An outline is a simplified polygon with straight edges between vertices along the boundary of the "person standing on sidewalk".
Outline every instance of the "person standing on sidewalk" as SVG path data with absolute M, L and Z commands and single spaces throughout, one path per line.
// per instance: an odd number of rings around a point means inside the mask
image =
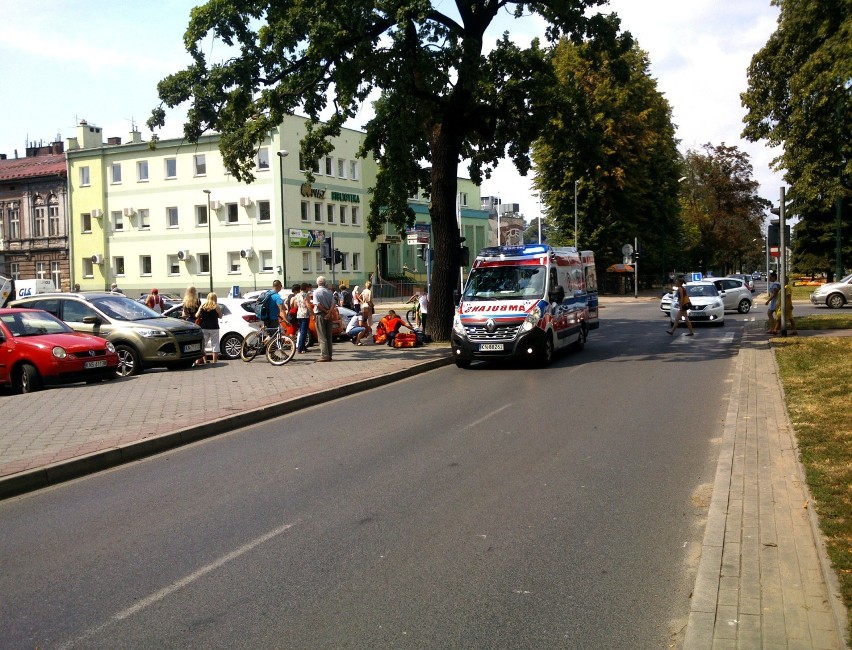
M 297 350 L 300 354 L 305 353 L 307 349 L 309 326 L 311 305 L 308 299 L 308 292 L 311 288 L 309 284 L 303 283 L 300 287 L 300 291 L 293 299 L 296 306 L 296 321 L 298 325 Z
M 368 280 L 360 294 L 361 313 L 365 314 L 365 321 L 370 323 L 374 314 L 374 310 L 372 294 L 372 282 Z
M 789 277 L 785 275 L 782 279 L 784 286 L 784 317 L 782 320 L 782 306 L 779 299 L 775 317 L 774 330 L 769 333 L 778 335 L 784 322 L 792 328 L 791 335 L 795 336 L 798 334 L 793 314 L 793 309 L 792 292 Z
M 428 306 L 429 302 L 427 293 L 425 289 L 420 295 L 418 299 L 419 303 L 419 326 L 425 335 Z
M 768 294 L 768 298 L 765 303 L 768 307 L 767 317 L 768 315 L 768 332 L 773 333 L 775 329 L 775 314 L 777 307 L 778 299 L 781 287 L 780 283 L 777 282 L 777 276 L 774 270 L 769 275 Z
M 678 309 L 672 329 L 666 331 L 671 336 L 679 325 L 683 318 L 689 331 L 685 336 L 694 336 L 694 330 L 688 316 L 688 311 L 691 305 L 687 291 L 684 285 L 684 277 L 679 277 L 676 282 L 676 286 L 673 298 L 672 310 Z
M 312 301 L 315 319 L 315 324 L 320 350 L 320 358 L 317 362 L 332 362 L 332 336 L 334 323 L 331 319 L 331 310 L 335 306 L 333 294 L 326 286 L 326 280 L 325 276 L 318 276 L 317 281 L 317 288 L 313 293 Z
M 196 318 L 200 319 L 200 324 L 203 334 L 203 344 L 204 350 L 209 343 L 212 355 L 212 364 L 218 363 L 220 335 L 219 334 L 219 320 L 223 315 L 220 307 L 218 306 L 216 293 L 212 292 L 207 295 L 207 299 L 199 308 L 196 314 Z M 194 365 L 204 365 L 206 362 L 206 352 L 202 358 L 196 361 Z

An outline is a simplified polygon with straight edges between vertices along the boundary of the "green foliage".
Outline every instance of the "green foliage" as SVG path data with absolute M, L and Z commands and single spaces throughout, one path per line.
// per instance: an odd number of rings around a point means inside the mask
M 622 260 L 621 247 L 639 237 L 643 272 L 660 273 L 674 265 L 675 248 L 680 239 L 677 194 L 680 171 L 670 107 L 648 72 L 649 60 L 628 33 L 617 37 L 615 47 L 604 49 L 591 42 L 578 44 L 562 40 L 555 49 L 553 63 L 557 81 L 550 96 L 556 111 L 532 150 L 537 170 L 536 185 L 543 193 L 548 221 L 554 231 L 551 240 L 574 244 L 574 181 L 578 180 L 578 239 L 581 248 L 594 250 L 599 264 L 603 267 Z
M 478 183 L 508 154 L 523 174 L 530 168 L 529 149 L 547 118 L 552 75 L 547 53 L 537 41 L 521 49 L 506 34 L 486 53 L 485 32 L 499 11 L 509 8 L 518 18 L 536 12 L 547 22 L 546 39 L 554 42 L 562 36 L 610 43 L 618 29 L 618 19 L 588 12 L 606 0 L 563 0 L 551 4 L 481 0 L 452 5 L 457 14 L 442 13 L 443 5 L 423 0 L 395 0 L 379 3 L 355 0 L 344 3 L 316 0 L 308 3 L 265 0 L 211 0 L 192 10 L 184 41 L 194 63 L 161 81 L 157 90 L 166 107 L 190 102 L 184 135 L 192 142 L 209 129 L 222 133 L 221 150 L 225 166 L 237 179 L 252 181 L 252 158 L 260 142 L 297 108 L 306 113 L 313 124 L 301 146 L 304 159 L 315 160 L 329 150 L 327 142 L 376 93 L 375 116 L 366 126 L 366 142 L 361 154 L 375 156 L 379 169 L 367 219 L 368 233 L 374 238 L 388 221 L 401 230 L 414 220 L 406 202 L 414 187 L 428 188 L 432 203 L 432 232 L 435 255 L 429 333 L 436 341 L 448 339 L 452 312 L 452 290 L 458 285 L 459 237 L 455 216 L 457 165 L 462 158 L 471 160 L 470 177 Z M 204 47 L 211 35 L 231 48 L 228 60 L 209 62 Z M 164 111 L 158 107 L 147 122 L 152 129 L 163 125 Z M 330 111 L 332 116 L 320 124 L 319 117 Z
M 782 154 L 774 161 L 776 168 L 786 170 L 785 177 L 797 206 L 797 214 L 807 225 L 797 230 L 797 240 L 794 250 L 794 263 L 798 266 L 815 266 L 819 270 L 834 269 L 834 230 L 836 201 L 843 201 L 843 241 L 848 242 L 852 236 L 852 218 L 850 214 L 850 174 L 852 167 L 852 104 L 849 97 L 852 80 L 852 3 L 848 0 L 774 0 L 781 10 L 778 27 L 761 50 L 753 57 L 748 73 L 748 90 L 742 94 L 743 104 L 747 111 L 743 136 L 752 141 L 765 140 L 772 146 L 784 147 Z M 846 267 L 852 265 L 852 247 L 847 243 L 842 251 Z
M 719 145 L 715 146 L 708 143 L 700 151 L 688 150 L 684 158 L 685 179 L 682 185 L 682 196 L 684 232 L 683 249 L 687 257 L 685 263 L 690 267 L 706 271 L 711 270 L 718 275 L 741 271 L 746 264 L 753 266 L 759 263 L 761 257 L 758 253 L 762 247 L 761 225 L 764 213 L 770 206 L 769 202 L 757 195 L 759 185 L 752 175 L 753 171 L 748 155 L 734 146 Z

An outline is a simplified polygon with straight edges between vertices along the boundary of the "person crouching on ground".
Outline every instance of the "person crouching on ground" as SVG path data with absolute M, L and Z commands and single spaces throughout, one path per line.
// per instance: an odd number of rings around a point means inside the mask
M 354 314 L 347 325 L 346 329 L 346 333 L 350 338 L 354 345 L 363 346 L 362 339 L 366 334 L 366 328 L 364 324 L 364 317 L 360 314 Z

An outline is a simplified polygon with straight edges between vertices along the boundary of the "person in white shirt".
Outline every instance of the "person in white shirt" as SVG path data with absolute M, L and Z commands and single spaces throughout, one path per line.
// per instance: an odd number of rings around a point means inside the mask
M 351 340 L 354 345 L 364 345 L 361 341 L 366 333 L 366 327 L 364 326 L 363 317 L 361 314 L 354 314 L 347 325 L 346 330 L 346 334 L 350 336 Z
M 428 308 L 428 304 L 429 302 L 427 292 L 422 292 L 419 297 L 419 309 L 420 325 L 421 329 L 425 332 Z

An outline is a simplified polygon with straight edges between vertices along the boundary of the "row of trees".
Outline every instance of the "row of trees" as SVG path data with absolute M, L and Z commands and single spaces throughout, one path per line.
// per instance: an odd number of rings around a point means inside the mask
M 648 74 L 648 57 L 619 25 L 618 17 L 592 11 L 606 0 L 564 0 L 556 4 L 505 0 L 470 0 L 450 6 L 415 0 L 290 3 L 277 0 L 213 0 L 193 9 L 184 39 L 193 64 L 159 82 L 160 105 L 147 122 L 153 130 L 164 125 L 165 108 L 190 102 L 184 132 L 194 142 L 207 130 L 219 131 L 224 164 L 238 180 L 252 180 L 252 159 L 260 142 L 281 123 L 284 114 L 303 110 L 312 122 L 301 151 L 310 160 L 329 153 L 328 140 L 370 100 L 376 116 L 367 123 L 363 156 L 374 156 L 379 167 L 366 225 L 374 238 L 388 221 L 402 231 L 415 220 L 406 200 L 420 187 L 430 195 L 434 259 L 429 334 L 436 340 L 448 340 L 453 309 L 452 292 L 458 285 L 460 242 L 455 213 L 459 161 L 469 160 L 469 177 L 478 183 L 508 156 L 523 175 L 536 163 L 536 184 L 543 197 L 550 243 L 574 244 L 574 185 L 579 189 L 579 246 L 594 250 L 602 266 L 620 260 L 622 245 L 639 237 L 644 271 L 664 276 L 669 270 L 697 266 L 735 268 L 758 233 L 760 203 L 746 155 L 724 144 L 679 156 L 669 106 Z M 545 45 L 537 40 L 522 49 L 506 33 L 493 44 L 486 43 L 486 30 L 502 10 L 519 19 L 537 13 L 548 22 Z M 232 58 L 208 62 L 204 46 L 211 35 L 229 45 Z

